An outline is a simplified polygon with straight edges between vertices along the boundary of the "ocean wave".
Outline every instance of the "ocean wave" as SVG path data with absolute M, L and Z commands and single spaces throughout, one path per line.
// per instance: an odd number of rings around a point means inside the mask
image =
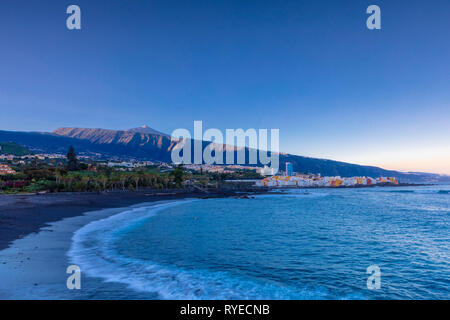
M 237 276 L 228 272 L 216 272 L 208 270 L 191 270 L 179 267 L 163 265 L 150 261 L 130 258 L 119 254 L 114 250 L 113 244 L 127 228 L 131 228 L 153 216 L 158 212 L 166 208 L 183 204 L 188 201 L 179 201 L 155 205 L 151 207 L 134 208 L 102 220 L 92 222 L 75 232 L 71 248 L 67 254 L 72 263 L 80 266 L 82 272 L 89 276 L 101 278 L 107 282 L 125 283 L 131 289 L 142 292 L 155 293 L 162 299 L 303 299 L 329 299 L 330 295 L 325 288 L 305 288 L 291 287 L 257 279 L 250 279 Z
M 289 191 L 283 191 L 283 193 L 266 194 L 258 195 L 253 196 L 256 198 L 267 198 L 282 197 L 303 198 L 325 197 L 330 195 L 330 193 L 322 192 L 301 191 L 297 190 L 293 190 Z
M 424 189 L 420 190 L 390 190 L 386 192 L 393 193 L 406 193 L 423 194 L 450 194 L 450 190 L 439 190 L 435 189 L 429 190 Z

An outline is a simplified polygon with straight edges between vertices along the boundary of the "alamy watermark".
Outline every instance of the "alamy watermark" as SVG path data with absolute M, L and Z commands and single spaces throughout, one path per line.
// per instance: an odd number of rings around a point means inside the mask
M 77 289 L 75 290 L 80 290 L 81 288 L 81 270 L 79 266 L 75 265 L 71 265 L 67 267 L 66 272 L 66 273 L 71 275 L 67 278 L 66 284 L 67 288 L 67 289 L 72 290 Z
M 81 10 L 79 6 L 77 5 L 71 5 L 67 7 L 66 13 L 71 15 L 66 19 L 66 27 L 70 30 L 80 30 L 81 28 Z
M 177 164 L 215 164 L 220 165 L 224 164 L 231 165 L 238 164 L 261 165 L 265 165 L 278 172 L 279 164 L 279 129 L 270 129 L 270 136 L 268 129 L 255 129 L 251 128 L 244 131 L 243 129 L 226 129 L 225 136 L 219 129 L 211 128 L 203 132 L 203 125 L 202 121 L 194 121 L 194 132 L 193 136 L 189 130 L 182 128 L 177 129 L 172 132 L 172 143 L 176 144 L 172 150 L 171 155 L 172 163 Z M 208 144 L 204 147 L 204 143 Z
M 366 12 L 367 14 L 371 14 L 368 18 L 366 22 L 366 25 L 369 30 L 380 30 L 381 28 L 381 10 L 379 6 L 375 5 L 371 5 L 367 8 Z
M 366 273 L 371 275 L 367 278 L 367 288 L 370 290 L 379 290 L 381 287 L 381 270 L 379 266 L 377 265 L 371 265 L 366 269 Z
M 66 27 L 70 30 L 81 30 L 81 8 L 77 5 L 72 4 L 67 7 L 66 12 L 69 15 L 66 20 Z M 381 8 L 377 5 L 371 5 L 366 8 L 366 13 L 371 15 L 366 19 L 366 25 L 369 30 L 381 30 Z

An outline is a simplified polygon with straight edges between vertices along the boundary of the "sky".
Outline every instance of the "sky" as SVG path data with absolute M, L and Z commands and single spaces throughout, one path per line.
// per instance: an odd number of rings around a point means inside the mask
M 204 128 L 280 129 L 280 148 L 283 152 L 407 171 L 421 171 L 450 174 L 450 4 L 449 0 L 371 1 L 348 0 L 334 1 L 315 0 L 277 1 L 215 1 L 70 0 L 1 0 L 0 9 L 0 130 L 33 131 L 52 131 L 59 127 L 83 127 L 125 129 L 145 125 L 169 134 L 178 127 L 193 131 L 193 120 L 202 120 Z M 370 30 L 366 27 L 367 7 L 373 3 L 381 7 L 381 30 Z M 81 30 L 68 30 L 66 9 L 71 3 L 81 7 Z

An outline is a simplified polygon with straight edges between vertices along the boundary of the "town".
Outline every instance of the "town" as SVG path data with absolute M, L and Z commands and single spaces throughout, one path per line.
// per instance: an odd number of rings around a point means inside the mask
M 0 192 L 5 193 L 83 192 L 102 191 L 134 191 L 143 188 L 157 189 L 192 188 L 205 192 L 209 189 L 219 190 L 232 189 L 250 189 L 292 188 L 359 187 L 380 185 L 398 185 L 399 181 L 394 177 L 329 177 L 316 174 L 294 172 L 292 163 L 287 162 L 284 170 L 274 170 L 273 168 L 241 165 L 224 165 L 196 164 L 176 165 L 165 162 L 110 158 L 100 154 L 84 154 L 76 155 L 75 150 L 71 147 L 66 154 L 56 154 L 35 153 L 19 145 L 12 143 L 0 143 Z
M 316 175 L 312 174 L 301 174 L 293 172 L 293 168 L 291 163 L 286 163 L 286 170 L 283 175 L 275 175 L 268 177 L 256 182 L 255 186 L 262 187 L 301 187 L 305 188 L 310 187 L 312 188 L 317 187 L 353 187 L 364 186 L 385 185 L 398 185 L 399 181 L 394 177 L 380 177 L 376 178 L 366 177 L 342 177 L 338 176 L 330 177 L 323 177 L 319 174 Z
M 211 165 L 175 165 L 170 163 L 158 161 L 145 161 L 133 159 L 120 159 L 99 154 L 77 154 L 71 146 L 66 154 L 54 154 L 36 153 L 17 144 L 8 142 L 9 143 L 0 143 L 0 193 L 35 193 L 58 192 L 89 192 L 112 191 L 136 191 L 142 188 L 161 190 L 174 189 L 190 189 L 207 193 L 208 188 L 216 189 L 225 187 L 235 189 L 241 186 L 236 183 L 227 183 L 227 181 L 254 181 L 251 179 L 262 179 L 261 175 L 257 172 L 258 168 L 236 165 L 215 166 Z M 247 188 L 249 183 L 243 183 Z

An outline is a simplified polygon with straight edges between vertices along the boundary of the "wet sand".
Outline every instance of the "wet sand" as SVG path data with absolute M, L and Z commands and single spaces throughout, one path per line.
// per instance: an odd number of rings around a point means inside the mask
M 99 297 L 98 287 L 116 285 L 117 296 L 104 296 L 99 299 L 127 299 L 127 288 L 123 285 L 104 283 L 99 279 L 90 278 L 88 282 L 83 279 L 82 283 L 88 284 L 81 290 L 68 290 L 66 286 L 67 275 L 66 270 L 70 263 L 67 253 L 71 245 L 74 232 L 92 221 L 99 220 L 124 211 L 132 207 L 149 206 L 159 203 L 175 201 L 190 198 L 202 198 L 236 196 L 243 197 L 246 193 L 230 191 L 218 191 L 207 194 L 183 190 L 170 190 L 166 192 L 151 190 L 144 190 L 137 192 L 77 193 L 67 193 L 32 195 L 0 195 L 0 299 L 89 299 L 92 293 L 89 287 L 96 288 L 95 296 Z
M 32 233 L 20 239 L 14 240 L 7 249 L 0 251 L 0 300 L 55 299 L 89 299 L 94 293 L 92 287 L 96 290 L 95 294 L 99 295 L 98 288 L 112 285 L 117 287 L 117 296 L 106 296 L 102 297 L 100 292 L 101 299 L 127 299 L 127 288 L 116 284 L 104 283 L 101 279 L 89 278 L 82 273 L 81 290 L 68 290 L 66 283 L 69 276 L 66 272 L 68 266 L 72 264 L 67 255 L 72 243 L 72 237 L 74 232 L 90 222 L 103 219 L 126 210 L 131 207 L 114 208 L 86 212 L 81 215 L 70 217 L 54 222 L 49 223 L 46 227 L 41 228 L 39 233 Z M 167 201 L 155 201 L 150 203 L 142 203 L 130 207 L 147 206 Z
M 232 191 L 222 191 L 215 193 L 206 194 L 187 190 L 169 190 L 165 192 L 158 190 L 144 190 L 136 192 L 117 192 L 95 193 L 59 193 L 35 195 L 0 195 L 0 250 L 7 248 L 14 240 L 22 238 L 31 233 L 36 233 L 43 227 L 47 226 L 51 223 L 62 219 L 81 215 L 86 212 L 110 208 L 115 208 L 128 207 L 137 203 L 200 197 L 216 197 L 231 196 L 237 194 Z

